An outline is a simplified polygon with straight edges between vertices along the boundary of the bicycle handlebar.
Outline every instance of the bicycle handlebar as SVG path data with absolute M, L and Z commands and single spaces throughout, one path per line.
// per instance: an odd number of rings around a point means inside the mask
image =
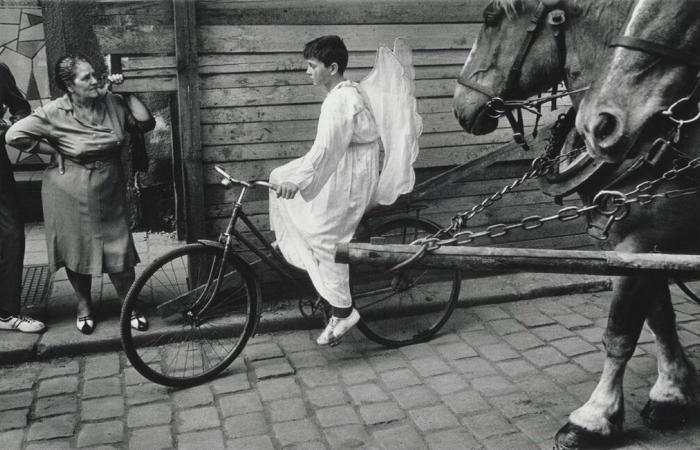
M 260 186 L 265 187 L 272 190 L 277 190 L 277 185 L 271 183 L 267 181 L 261 180 L 250 180 L 248 181 L 238 180 L 232 177 L 219 165 L 215 165 L 214 168 L 223 178 L 221 182 L 222 185 L 227 188 L 231 187 L 234 184 L 243 186 L 248 188 Z

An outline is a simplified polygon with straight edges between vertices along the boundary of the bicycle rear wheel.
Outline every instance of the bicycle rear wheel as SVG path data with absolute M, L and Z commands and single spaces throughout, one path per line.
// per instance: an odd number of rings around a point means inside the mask
M 223 248 L 200 244 L 190 244 L 171 251 L 151 263 L 135 281 L 126 297 L 121 314 L 120 323 L 123 348 L 130 362 L 137 371 L 151 381 L 168 386 L 179 387 L 196 385 L 210 380 L 225 369 L 239 355 L 255 328 L 258 309 L 259 285 L 250 267 L 235 254 L 223 260 Z M 147 331 L 138 331 L 131 328 L 130 319 L 135 312 L 144 314 L 150 323 Z M 223 270 L 222 280 L 217 290 L 219 270 Z
M 426 341 L 433 337 L 448 320 L 456 305 L 461 285 L 461 276 L 459 270 L 422 267 L 417 264 L 394 273 L 388 271 L 389 267 L 379 267 L 367 264 L 356 264 L 351 269 L 351 288 L 355 307 L 360 313 L 361 319 L 357 327 L 370 339 L 385 346 L 397 347 Z M 371 235 L 385 237 L 385 244 L 408 244 L 417 239 L 438 231 L 438 227 L 432 223 L 424 220 L 412 218 L 398 218 L 381 225 L 375 229 Z

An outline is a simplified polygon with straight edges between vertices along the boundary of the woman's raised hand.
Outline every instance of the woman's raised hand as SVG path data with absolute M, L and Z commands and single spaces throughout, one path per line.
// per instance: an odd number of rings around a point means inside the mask
M 106 77 L 104 85 L 98 89 L 100 97 L 104 97 L 112 85 L 118 85 L 124 82 L 124 75 L 120 73 L 111 74 Z
M 115 84 L 117 85 L 123 83 L 124 79 L 124 75 L 121 73 L 114 73 L 116 74 L 111 74 L 107 76 L 107 83 L 110 84 Z

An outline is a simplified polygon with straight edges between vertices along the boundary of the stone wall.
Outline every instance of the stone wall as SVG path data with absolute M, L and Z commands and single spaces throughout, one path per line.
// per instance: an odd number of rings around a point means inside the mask
M 5 63 L 12 71 L 17 82 L 19 88 L 28 100 L 33 108 L 42 105 L 51 99 L 45 40 L 44 18 L 38 1 L 24 1 L 0 2 L 0 62 Z M 8 148 L 8 154 L 12 163 L 21 167 L 38 169 L 48 161 L 48 157 L 41 155 L 31 155 Z

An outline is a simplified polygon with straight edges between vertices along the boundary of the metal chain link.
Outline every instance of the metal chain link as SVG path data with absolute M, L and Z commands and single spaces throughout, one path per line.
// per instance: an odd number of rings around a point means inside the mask
M 464 245 L 472 243 L 479 238 L 486 237 L 493 239 L 507 235 L 511 230 L 520 229 L 527 231 L 538 229 L 546 223 L 557 220 L 561 222 L 565 222 L 577 219 L 585 214 L 598 208 L 597 204 L 588 206 L 580 207 L 571 206 L 560 209 L 556 214 L 549 216 L 543 217 L 536 215 L 525 217 L 516 223 L 508 224 L 500 223 L 489 226 L 484 230 L 479 232 L 475 232 L 468 230 L 456 233 L 453 237 L 455 245 Z M 444 245 L 441 241 L 432 245 Z
M 543 154 L 534 160 L 532 170 L 466 212 L 455 216 L 452 220 L 451 225 L 438 231 L 434 235 L 414 241 L 412 245 L 421 245 L 420 250 L 409 258 L 389 270 L 396 271 L 420 259 L 428 252 L 436 249 L 443 245 L 461 245 L 470 243 L 481 237 L 495 238 L 504 236 L 514 229 L 534 230 L 551 221 L 557 220 L 563 222 L 577 219 L 590 212 L 595 212 L 609 218 L 600 237 L 607 239 L 610 226 L 627 216 L 631 205 L 637 203 L 643 206 L 651 205 L 657 199 L 671 199 L 700 193 L 700 187 L 670 190 L 665 192 L 651 194 L 647 193 L 661 183 L 673 180 L 686 171 L 700 168 L 700 157 L 692 158 L 684 167 L 669 169 L 656 179 L 645 181 L 637 185 L 635 189 L 625 194 L 618 191 L 600 191 L 595 197 L 591 205 L 582 207 L 571 206 L 562 208 L 554 215 L 543 217 L 535 215 L 526 217 L 513 224 L 494 224 L 479 232 L 468 231 L 454 232 L 465 227 L 467 222 L 529 179 L 547 175 L 561 157 L 569 158 L 573 152 L 555 157 L 555 152 L 563 142 L 568 131 L 561 133 L 566 117 L 563 113 L 558 118 L 551 131 L 551 136 Z M 672 143 L 680 142 L 682 126 L 700 121 L 700 110 L 697 99 L 700 88 L 700 76 L 690 95 L 680 99 L 660 113 L 675 124 Z M 541 115 L 540 110 L 541 103 L 557 98 L 561 94 L 555 94 L 549 98 L 536 101 L 508 102 L 499 99 L 502 104 L 500 110 L 491 106 L 500 118 L 509 109 L 525 109 L 535 114 L 537 118 L 535 131 Z M 680 112 L 687 102 L 697 109 L 695 113 L 686 118 Z M 587 86 L 579 90 L 566 93 L 562 95 L 588 90 Z M 449 239 L 440 239 L 446 235 L 450 235 Z M 461 235 L 466 237 L 460 240 Z
M 582 207 L 570 206 L 562 208 L 551 216 L 543 217 L 536 215 L 526 217 L 515 223 L 509 224 L 502 223 L 491 225 L 482 231 L 476 232 L 468 230 L 454 233 L 451 239 L 436 240 L 429 238 L 424 241 L 419 240 L 415 242 L 416 246 L 430 241 L 432 247 L 443 245 L 465 245 L 471 243 L 478 238 L 486 237 L 493 239 L 507 235 L 511 230 L 520 229 L 527 231 L 537 229 L 546 223 L 557 220 L 563 222 L 577 219 L 590 212 L 596 212 L 608 218 L 613 218 L 609 225 L 626 217 L 630 205 L 638 203 L 643 206 L 649 205 L 657 199 L 671 199 L 695 194 L 700 192 L 700 188 L 677 189 L 653 194 L 646 193 L 661 183 L 675 179 L 682 173 L 690 170 L 700 168 L 700 156 L 689 161 L 684 167 L 670 169 L 654 180 L 648 180 L 638 184 L 633 190 L 627 193 L 623 193 L 616 191 L 601 191 L 595 198 L 591 205 Z
M 560 115 L 552 129 L 552 135 L 542 155 L 533 160 L 532 169 L 519 178 L 465 212 L 454 216 L 450 226 L 442 229 L 430 236 L 413 241 L 411 245 L 422 245 L 417 253 L 389 270 L 396 271 L 420 259 L 428 252 L 445 245 L 465 245 L 485 237 L 491 239 L 505 236 L 513 230 L 520 229 L 527 231 L 538 229 L 548 222 L 556 221 L 565 222 L 577 219 L 593 211 L 609 219 L 602 229 L 600 239 L 607 239 L 609 230 L 614 223 L 623 219 L 628 215 L 631 205 L 649 206 L 657 199 L 672 199 L 700 193 L 700 187 L 671 190 L 653 194 L 647 193 L 663 182 L 672 181 L 684 172 L 700 168 L 700 157 L 692 158 L 683 167 L 669 169 L 656 179 L 641 182 L 631 191 L 627 193 L 616 191 L 600 191 L 595 197 L 591 205 L 581 207 L 571 206 L 562 208 L 553 215 L 543 217 L 536 215 L 525 217 L 518 222 L 509 224 L 501 223 L 491 225 L 479 232 L 469 230 L 457 231 L 466 227 L 467 222 L 501 199 L 528 180 L 546 175 L 562 160 L 570 157 L 586 147 L 579 148 L 562 155 L 554 156 L 555 140 L 561 139 L 561 129 L 566 119 L 565 115 Z M 679 120 L 672 117 L 672 107 L 663 113 L 676 123 L 675 135 L 679 135 L 681 127 L 688 123 L 700 120 L 700 113 L 689 120 Z
M 516 229 L 528 231 L 537 229 L 552 221 L 565 222 L 578 219 L 591 212 L 596 212 L 609 219 L 602 229 L 601 239 L 607 239 L 609 230 L 614 223 L 627 217 L 631 204 L 647 206 L 659 199 L 672 199 L 696 194 L 700 192 L 700 187 L 673 190 L 652 194 L 646 193 L 661 183 L 673 180 L 686 171 L 700 168 L 700 156 L 692 159 L 683 167 L 670 169 L 654 180 L 647 180 L 640 183 L 631 191 L 627 193 L 616 191 L 602 191 L 597 194 L 591 205 L 579 207 L 573 206 L 564 207 L 552 215 L 544 217 L 534 215 L 523 218 L 518 222 L 509 224 L 501 223 L 490 225 L 484 230 L 476 232 L 469 230 L 457 232 L 451 231 L 456 222 L 454 218 L 451 226 L 438 232 L 431 236 L 416 240 L 410 245 L 422 245 L 417 253 L 389 270 L 396 271 L 420 259 L 428 252 L 445 245 L 467 245 L 480 238 L 493 239 L 504 236 Z M 515 188 L 538 173 L 546 174 L 554 164 L 544 158 L 538 166 L 468 211 L 455 217 L 466 217 L 464 223 L 500 199 Z M 449 232 L 450 238 L 439 238 Z M 570 153 L 559 157 L 569 157 Z
M 674 180 L 677 177 L 684 172 L 694 169 L 700 168 L 700 157 L 693 158 L 684 166 L 680 168 L 673 168 L 666 171 L 659 177 L 657 179 L 644 181 L 636 186 L 634 190 L 626 194 L 628 197 L 640 194 L 648 191 L 652 189 L 661 182 Z
M 465 228 L 467 222 L 480 213 L 502 199 L 506 195 L 529 180 L 539 177 L 540 170 L 536 168 L 527 172 L 519 178 L 514 180 L 513 182 L 505 186 L 500 190 L 485 199 L 480 203 L 474 206 L 468 211 L 454 216 L 451 221 L 452 225 L 444 231 L 451 232 Z
M 467 222 L 500 200 L 506 195 L 510 193 L 529 180 L 545 176 L 561 161 L 572 157 L 579 154 L 586 149 L 583 147 L 575 149 L 565 154 L 554 156 L 554 152 L 559 149 L 570 128 L 563 125 L 568 119 L 567 114 L 561 114 L 551 129 L 551 136 L 548 140 L 544 150 L 543 154 L 535 158 L 531 165 L 532 169 L 523 175 L 467 211 L 456 215 L 451 220 L 451 225 L 441 229 L 428 238 L 423 241 L 431 241 L 436 240 L 447 235 L 452 235 L 456 232 L 466 227 Z M 562 130 L 566 127 L 566 131 Z
M 532 163 L 532 169 L 519 178 L 476 205 L 466 212 L 455 215 L 450 222 L 453 224 L 442 232 L 451 232 L 465 228 L 467 222 L 504 197 L 529 180 L 546 176 L 561 160 L 570 158 L 573 155 L 580 153 L 583 149 L 577 149 L 573 151 L 553 158 L 549 158 L 542 156 L 535 158 Z

